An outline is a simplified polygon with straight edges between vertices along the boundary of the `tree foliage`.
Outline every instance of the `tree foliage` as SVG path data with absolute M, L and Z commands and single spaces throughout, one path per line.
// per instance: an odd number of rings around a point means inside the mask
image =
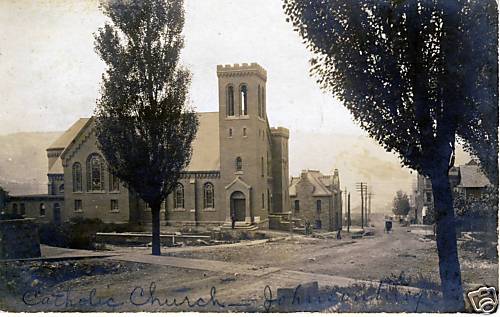
M 497 5 L 495 1 L 471 0 L 444 1 L 432 0 L 385 1 L 377 0 L 284 0 L 284 8 L 295 28 L 302 36 L 307 47 L 314 52 L 311 71 L 323 88 L 332 91 L 352 113 L 356 121 L 385 148 L 398 154 L 403 164 L 428 176 L 437 158 L 444 154 L 434 150 L 442 143 L 454 148 L 456 134 L 461 138 L 470 152 L 478 157 L 489 172 L 490 177 L 496 177 L 498 155 L 497 134 L 498 120 Z
M 190 74 L 187 69 L 179 65 L 179 55 L 184 43 L 182 33 L 184 22 L 183 0 L 112 0 L 102 4 L 101 8 L 109 20 L 96 34 L 95 49 L 107 66 L 106 72 L 102 76 L 101 96 L 97 103 L 95 115 L 96 125 L 96 133 L 100 149 L 104 155 L 110 167 L 110 172 L 123 181 L 130 189 L 151 206 L 153 217 L 153 253 L 159 253 L 159 211 L 161 203 L 174 188 L 182 170 L 188 165 L 191 155 L 191 144 L 196 135 L 198 120 L 187 101 Z
M 407 194 L 400 190 L 401 191 L 397 191 L 396 195 L 393 200 L 393 206 L 392 210 L 394 214 L 400 216 L 407 216 L 410 210 L 410 203 Z
M 446 302 L 445 310 L 463 310 L 463 293 L 456 243 L 452 196 L 447 173 L 454 162 L 455 143 L 458 136 L 470 153 L 478 157 L 493 183 L 497 183 L 498 162 L 498 50 L 497 2 L 491 0 L 283 0 L 285 13 L 314 56 L 311 61 L 311 73 L 325 90 L 331 91 L 350 111 L 361 127 L 385 149 L 398 155 L 402 164 L 432 179 L 436 222 L 437 242 L 442 289 Z

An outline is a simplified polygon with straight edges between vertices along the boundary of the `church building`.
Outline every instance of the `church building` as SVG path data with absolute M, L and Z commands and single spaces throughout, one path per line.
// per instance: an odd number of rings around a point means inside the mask
M 193 143 L 193 152 L 191 162 L 181 176 L 174 192 L 169 195 L 162 206 L 160 218 L 163 224 L 176 225 L 221 225 L 230 223 L 230 214 L 233 209 L 237 219 L 236 226 L 249 228 L 253 227 L 268 228 L 268 214 L 285 212 L 289 210 L 288 129 L 281 127 L 271 128 L 267 116 L 266 89 L 267 71 L 256 63 L 217 66 L 219 104 L 217 112 L 200 112 L 198 133 Z M 48 201 L 36 201 L 25 215 L 45 221 L 66 221 L 73 217 L 99 218 L 105 222 L 122 223 L 126 222 L 143 223 L 151 222 L 151 212 L 148 206 L 135 194 L 127 189 L 117 178 L 110 174 L 103 156 L 98 149 L 93 118 L 83 118 L 78 120 L 57 140 L 47 149 L 49 190 L 48 195 L 37 195 Z M 19 204 L 27 204 L 27 196 L 13 197 L 10 203 L 12 210 L 19 210 Z M 58 210 L 54 212 L 50 206 L 50 196 L 57 197 Z M 44 204 L 43 213 L 36 208 L 37 204 Z

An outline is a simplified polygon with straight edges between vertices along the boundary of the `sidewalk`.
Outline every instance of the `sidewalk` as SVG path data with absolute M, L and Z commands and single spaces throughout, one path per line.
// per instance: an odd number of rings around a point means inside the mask
M 248 275 L 258 277 L 266 275 L 280 270 L 280 268 L 272 267 L 261 267 L 243 264 L 210 260 L 177 257 L 171 256 L 155 256 L 148 254 L 129 253 L 113 256 L 112 259 L 115 260 L 160 265 L 182 268 L 218 272 L 233 274 L 237 274 Z
M 117 255 L 117 252 L 113 251 L 97 251 L 74 249 L 54 247 L 45 245 L 40 245 L 41 251 L 41 257 L 32 258 L 12 259 L 4 259 L 0 260 L 0 262 L 32 261 L 50 261 L 69 260 L 73 260 L 89 258 L 102 258 L 109 257 Z
M 267 280 L 271 279 L 275 280 L 279 280 L 285 283 L 298 285 L 316 281 L 324 285 L 343 287 L 348 287 L 357 284 L 362 284 L 385 288 L 392 286 L 402 291 L 415 294 L 423 290 L 415 287 L 389 285 L 385 284 L 381 285 L 378 281 L 356 279 L 333 275 L 304 272 L 292 270 L 286 270 L 279 267 L 259 267 L 245 264 L 202 259 L 184 258 L 172 256 L 156 256 L 145 254 L 130 253 L 128 254 L 123 254 L 112 257 L 112 259 L 117 260 L 158 265 L 170 266 L 180 268 L 208 271 L 238 275 L 238 274 L 251 276 L 256 278 L 263 277 Z

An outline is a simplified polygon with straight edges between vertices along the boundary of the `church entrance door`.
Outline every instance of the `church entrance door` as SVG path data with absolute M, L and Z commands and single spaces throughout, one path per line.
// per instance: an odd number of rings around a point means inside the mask
M 238 192 L 234 192 L 231 196 L 231 211 L 235 214 L 236 218 L 236 221 L 245 221 L 246 211 L 246 202 L 244 194 L 242 192 L 236 191 Z

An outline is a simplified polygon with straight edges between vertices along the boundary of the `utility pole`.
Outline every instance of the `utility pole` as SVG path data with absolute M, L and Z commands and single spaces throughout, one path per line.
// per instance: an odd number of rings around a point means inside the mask
M 348 225 L 347 232 L 350 232 L 351 221 L 350 204 L 350 193 L 348 193 L 347 204 L 347 209 L 348 217 L 347 221 Z
M 364 222 L 365 222 L 364 218 L 365 206 L 365 202 L 366 184 L 365 184 L 362 182 L 356 184 L 357 186 L 357 191 L 360 191 L 361 195 L 361 227 L 363 230 L 364 226 Z
M 365 214 L 364 218 L 365 222 L 365 226 L 368 227 L 368 187 L 366 183 L 365 186 L 365 190 L 364 194 L 365 204 L 364 203 L 365 210 Z
M 371 191 L 368 195 L 368 215 L 371 216 L 371 199 L 373 195 L 374 197 L 374 195 Z

